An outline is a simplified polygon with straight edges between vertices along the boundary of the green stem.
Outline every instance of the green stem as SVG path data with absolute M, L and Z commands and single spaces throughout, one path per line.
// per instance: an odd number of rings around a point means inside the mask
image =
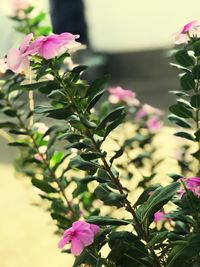
M 149 238 L 146 233 L 137 217 L 136 213 L 130 202 L 126 197 L 124 200 L 124 206 L 127 211 L 132 214 L 132 216 L 134 220 L 134 226 L 136 231 L 141 238 L 147 242 L 149 241 Z M 113 183 L 114 183 L 120 193 L 124 195 L 124 191 L 119 179 L 118 176 L 115 176 L 110 167 L 107 161 L 105 156 L 102 156 L 101 159 L 102 162 L 106 171 L 107 171 L 111 178 Z M 64 91 L 68 96 L 68 100 L 73 104 L 75 111 L 80 118 L 80 116 L 85 116 L 85 115 L 81 109 L 77 105 L 73 97 L 73 96 L 70 95 L 64 82 L 57 72 L 55 72 L 55 77 L 61 85 L 64 90 Z M 89 137 L 93 144 L 96 151 L 100 153 L 102 152 L 99 145 L 95 140 L 93 135 L 90 130 L 86 128 L 87 136 Z M 149 249 L 152 256 L 154 262 L 154 266 L 156 267 L 160 267 L 161 266 L 158 258 L 153 249 Z

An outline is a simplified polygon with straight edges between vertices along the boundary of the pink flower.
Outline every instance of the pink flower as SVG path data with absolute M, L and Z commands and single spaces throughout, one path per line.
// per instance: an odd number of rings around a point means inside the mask
M 180 179 L 185 183 L 186 188 L 191 191 L 198 197 L 200 197 L 200 177 L 194 177 L 192 178 L 184 178 Z M 186 192 L 184 191 L 186 190 L 183 189 L 179 190 L 179 196 L 182 197 L 182 195 Z
M 10 0 L 10 2 L 12 9 L 13 15 L 17 15 L 17 13 L 21 10 L 23 10 L 29 7 L 31 3 L 30 2 L 29 0 Z
M 45 154 L 47 150 L 47 146 L 43 145 L 44 146 L 40 146 L 38 149 L 39 153 L 35 154 L 34 157 L 36 160 L 41 161 L 44 159 L 46 159 L 46 155 Z
M 135 115 L 135 121 L 138 122 L 143 118 L 147 116 L 148 115 L 144 108 L 143 107 L 139 109 Z
M 174 34 L 173 34 L 174 36 L 175 44 L 181 44 L 186 43 L 190 40 L 190 36 L 194 36 L 199 34 L 200 32 L 200 23 L 196 20 L 194 20 L 185 25 L 183 27 L 181 30 Z
M 50 59 L 55 57 L 69 49 L 75 47 L 80 46 L 80 43 L 76 42 L 75 39 L 79 38 L 79 35 L 74 35 L 66 32 L 58 35 L 57 34 L 53 34 L 48 36 L 41 36 L 33 41 L 30 46 L 28 50 L 29 53 L 33 55 L 33 54 L 37 54 L 46 59 Z
M 133 91 L 125 89 L 119 86 L 111 88 L 108 89 L 109 94 L 110 92 L 109 101 L 114 104 L 121 102 L 124 102 L 128 104 L 129 105 L 135 105 L 135 106 L 139 105 L 139 101 L 140 100 L 136 99 L 136 95 Z
M 65 245 L 71 243 L 71 253 L 75 255 L 76 256 L 80 255 L 84 248 L 90 245 L 94 242 L 94 238 L 95 236 L 100 230 L 99 226 L 82 221 L 77 221 L 73 223 L 71 228 L 67 229 L 64 233 L 61 239 L 58 244 L 59 248 L 63 249 Z
M 147 104 L 144 104 L 143 107 L 144 113 L 145 111 L 148 115 L 152 115 L 161 116 L 164 114 L 162 110 L 159 109 Z
M 9 69 L 16 73 L 21 73 L 21 72 L 26 70 L 29 67 L 30 63 L 28 56 L 29 54 L 27 51 L 29 47 L 30 42 L 33 37 L 33 34 L 31 33 L 24 37 L 24 38 L 19 48 L 11 48 L 8 53 L 7 56 L 7 61 L 8 69 Z
M 159 132 L 163 125 L 163 122 L 161 121 L 160 120 L 157 116 L 152 116 L 152 118 L 151 116 L 147 122 L 147 127 L 152 133 L 156 133 Z
M 167 214 L 161 211 L 157 211 L 159 212 L 154 213 L 154 221 L 155 223 L 159 221 L 162 221 L 166 219 L 165 215 Z

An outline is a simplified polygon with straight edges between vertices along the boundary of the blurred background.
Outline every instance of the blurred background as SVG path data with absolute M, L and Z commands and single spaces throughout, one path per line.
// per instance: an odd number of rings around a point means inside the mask
M 168 94 L 168 90 L 175 90 L 179 88 L 176 71 L 169 66 L 170 58 L 170 49 L 174 47 L 172 34 L 180 29 L 183 25 L 192 20 L 199 19 L 200 2 L 196 0 L 184 3 L 180 0 L 170 0 L 166 1 L 156 0 L 152 1 L 120 0 L 84 0 L 84 15 L 87 28 L 81 29 L 87 33 L 84 41 L 89 48 L 76 56 L 76 60 L 93 67 L 85 76 L 90 80 L 107 73 L 112 74 L 112 85 L 118 85 L 135 91 L 141 102 L 150 104 L 165 110 L 173 101 L 174 97 Z M 5 140 L 0 137 L 0 178 L 1 182 L 0 193 L 1 198 L 0 207 L 1 218 L 0 223 L 0 267 L 13 267 L 70 266 L 70 256 L 60 253 L 57 247 L 58 237 L 52 234 L 56 229 L 51 220 L 50 216 L 41 209 L 32 205 L 38 201 L 36 194 L 30 186 L 17 179 L 12 166 L 16 154 L 12 148 L 7 147 Z M 11 11 L 10 1 L 2 0 L 0 4 L 0 32 L 1 36 L 0 49 L 0 57 L 4 56 L 9 48 L 18 44 L 23 36 L 14 32 L 12 21 L 8 17 Z M 59 12 L 63 10 L 69 14 L 74 10 L 78 10 L 78 0 L 69 1 L 70 5 L 65 5 L 60 10 L 56 10 L 56 3 L 62 6 L 60 2 L 69 2 L 62 0 L 51 1 L 52 7 L 51 12 L 54 17 L 54 23 L 60 17 Z M 47 0 L 35 0 L 41 9 L 49 12 L 50 6 Z M 76 12 L 71 25 L 82 24 L 79 20 L 84 19 Z M 63 28 L 66 19 L 66 30 L 69 25 L 69 16 L 64 16 Z M 51 21 L 49 16 L 46 21 Z M 72 32 L 77 34 L 81 32 Z

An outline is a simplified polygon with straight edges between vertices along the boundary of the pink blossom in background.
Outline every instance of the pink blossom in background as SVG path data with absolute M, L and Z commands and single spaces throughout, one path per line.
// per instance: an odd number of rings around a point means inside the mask
M 143 107 L 144 113 L 145 111 L 148 115 L 152 115 L 161 116 L 165 113 L 163 111 L 148 104 L 144 104 Z
M 13 15 L 17 15 L 18 11 L 23 10 L 29 7 L 31 3 L 30 4 L 30 0 L 10 0 L 10 3 Z
M 69 49 L 80 46 L 80 43 L 79 43 L 75 41 L 80 36 L 78 35 L 74 35 L 70 33 L 64 32 L 66 33 L 58 34 L 54 34 L 47 36 L 41 36 L 34 40 L 31 44 L 28 50 L 28 53 L 33 54 L 31 55 L 37 54 L 46 59 L 50 59 L 55 57 L 59 55 L 60 53 L 64 52 Z
M 20 73 L 24 71 L 29 67 L 30 63 L 29 58 L 28 59 L 29 54 L 27 51 L 29 47 L 30 42 L 33 37 L 33 34 L 31 33 L 27 35 L 26 35 L 23 40 L 19 48 L 11 48 L 8 53 L 7 56 L 7 61 L 8 69 L 9 69 L 16 73 Z
M 152 133 L 156 133 L 160 131 L 163 125 L 163 123 L 157 116 L 153 116 L 149 118 L 147 122 L 147 127 Z
M 184 25 L 182 29 L 176 33 L 174 35 L 175 44 L 182 44 L 187 43 L 190 39 L 189 35 L 190 36 L 194 36 L 197 35 L 197 37 L 200 33 L 200 23 L 196 20 L 194 20 L 188 23 L 189 24 Z
M 41 122 L 36 122 L 35 124 L 34 122 L 33 128 L 36 128 L 38 133 L 43 134 L 45 134 L 48 129 L 50 129 L 46 126 L 47 125 Z M 43 140 L 48 141 L 49 141 L 50 137 L 49 135 L 46 135 Z
M 133 91 L 126 89 L 121 88 L 123 87 L 118 86 L 117 87 L 113 87 L 108 89 L 109 94 L 109 101 L 114 104 L 116 104 L 120 102 L 124 102 L 128 104 L 129 105 L 137 106 L 139 105 L 139 101 L 140 100 L 136 99 L 136 95 Z
M 155 223 L 161 221 L 165 220 L 166 219 L 165 215 L 167 214 L 163 213 L 165 212 L 159 211 L 155 213 L 154 214 L 154 221 Z
M 45 146 L 40 146 L 38 149 L 39 153 L 34 155 L 34 158 L 39 161 L 41 161 L 46 158 L 46 155 L 45 154 L 47 150 L 47 146 L 43 145 Z
M 61 239 L 58 244 L 59 248 L 63 249 L 65 245 L 71 243 L 71 253 L 75 255 L 76 256 L 80 255 L 84 248 L 90 245 L 94 242 L 94 238 L 95 236 L 100 230 L 99 226 L 82 221 L 77 221 L 72 224 L 72 227 L 71 227 L 65 231 Z
M 143 107 L 142 107 L 136 112 L 135 117 L 135 121 L 138 122 L 143 118 L 147 116 L 148 115 L 146 111 L 145 111 Z
M 184 183 L 187 189 L 191 191 L 198 197 L 200 197 L 200 177 L 194 177 L 192 178 L 183 178 L 181 179 Z M 182 190 L 179 190 L 178 194 L 181 198 L 185 192 L 185 189 L 181 189 Z
M 36 130 L 40 133 L 44 134 L 48 129 L 48 127 L 46 126 L 47 125 L 41 122 L 38 122 L 34 123 L 33 127 L 38 129 Z

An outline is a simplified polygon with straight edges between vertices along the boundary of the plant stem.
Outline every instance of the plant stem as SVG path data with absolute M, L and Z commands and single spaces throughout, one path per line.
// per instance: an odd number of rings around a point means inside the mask
M 135 211 L 127 197 L 124 200 L 124 206 L 127 211 L 131 214 L 134 220 L 134 226 L 136 231 L 141 238 L 147 242 L 149 241 L 149 238 L 138 219 Z M 105 156 L 102 156 L 101 159 L 102 162 L 106 171 L 107 171 L 111 178 L 113 183 L 114 183 L 120 193 L 120 194 L 124 195 L 124 192 L 123 187 L 119 180 L 118 176 L 115 176 L 110 167 L 107 161 Z M 68 99 L 73 105 L 78 116 L 84 116 L 84 115 L 83 111 L 79 108 L 74 100 L 74 99 L 69 93 L 65 84 L 63 80 L 59 75 L 58 73 L 55 73 L 55 77 L 61 84 L 64 90 L 67 94 L 69 99 Z M 91 133 L 90 129 L 86 128 L 86 131 L 88 136 L 92 142 L 97 152 L 101 153 L 101 151 L 100 147 L 94 138 L 93 133 Z M 153 259 L 155 267 L 159 267 L 161 266 L 158 258 L 153 249 L 149 249 Z

